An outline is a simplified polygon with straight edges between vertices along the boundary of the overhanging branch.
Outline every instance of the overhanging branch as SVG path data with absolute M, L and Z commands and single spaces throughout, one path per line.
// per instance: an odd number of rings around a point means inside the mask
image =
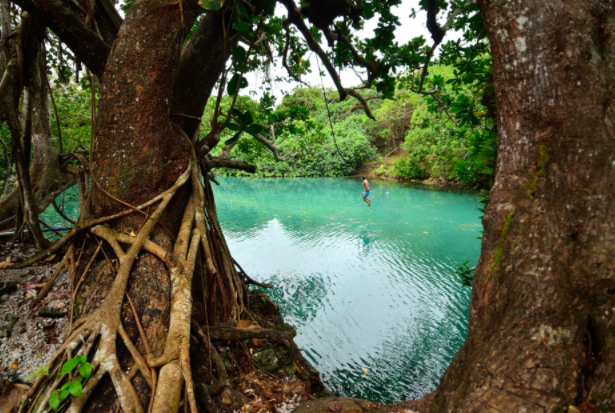
M 61 41 L 69 47 L 77 59 L 85 64 L 95 75 L 102 76 L 111 47 L 93 30 L 87 26 L 84 20 L 65 2 L 61 0 L 15 0 L 14 2 L 37 17 L 59 37 Z
M 360 102 L 364 108 L 365 112 L 370 119 L 375 119 L 365 99 L 358 92 L 346 88 L 342 85 L 341 80 L 333 64 L 313 36 L 301 15 L 300 11 L 293 0 L 279 0 L 287 8 L 288 14 L 287 22 L 294 24 L 304 37 L 310 49 L 315 52 L 323 63 L 335 85 L 340 97 L 340 101 L 344 101 L 348 95 L 352 96 Z

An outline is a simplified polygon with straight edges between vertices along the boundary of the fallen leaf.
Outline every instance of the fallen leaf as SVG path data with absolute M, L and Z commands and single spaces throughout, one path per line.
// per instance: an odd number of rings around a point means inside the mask
M 60 308 L 65 308 L 66 306 L 67 305 L 63 302 L 61 302 L 57 304 L 57 307 Z
M 368 371 L 368 370 L 367 368 L 363 368 L 362 371 L 364 375 L 367 375 Z
M 293 363 L 296 369 L 299 374 L 302 374 L 302 372 L 298 365 L 293 361 Z
M 0 268 L 5 268 L 10 266 L 14 264 L 11 264 L 11 259 L 12 258 L 8 257 L 7 258 L 4 262 L 0 263 Z
M 129 233 L 128 231 L 128 235 L 133 236 L 131 237 L 136 237 L 136 235 L 132 229 Z
M 263 395 L 264 396 L 269 399 L 274 397 L 274 393 L 273 392 L 270 388 L 266 387 L 263 387 L 259 386 L 259 389 Z
M 42 288 L 45 287 L 46 283 L 42 283 L 40 284 L 36 284 L 37 289 L 38 288 Z
M 574 406 L 569 406 L 568 411 L 570 413 L 581 413 L 579 409 Z
M 303 393 L 305 386 L 304 382 L 299 379 L 296 379 L 296 380 L 286 383 L 282 386 L 282 392 L 286 393 L 295 394 L 299 394 Z
M 221 393 L 221 398 L 223 403 L 227 404 L 231 404 L 230 390 L 231 389 L 227 388 Z
M 24 394 L 28 392 L 29 386 L 21 384 L 15 384 L 7 382 L 5 387 L 2 392 L 0 396 L 0 411 L 5 413 L 9 413 L 13 411 L 18 406 L 22 399 Z
M 11 363 L 10 367 L 15 370 L 17 370 L 19 366 L 19 364 L 20 363 L 16 362 L 12 364 Z
M 37 295 L 36 290 L 31 290 L 26 292 L 26 297 L 29 298 L 35 298 Z

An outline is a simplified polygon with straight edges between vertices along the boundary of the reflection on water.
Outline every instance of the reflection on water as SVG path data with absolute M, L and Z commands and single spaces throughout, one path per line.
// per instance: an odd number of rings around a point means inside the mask
M 306 357 L 320 372 L 326 385 L 337 395 L 360 397 L 382 402 L 393 402 L 420 397 L 435 388 L 450 361 L 465 339 L 470 290 L 461 286 L 451 275 L 456 267 L 467 260 L 475 265 L 480 252 L 480 225 L 476 194 L 436 191 L 387 182 L 371 182 L 373 205 L 369 209 L 361 199 L 362 186 L 358 180 L 330 178 L 266 179 L 242 178 L 221 178 L 221 186 L 215 189 L 219 217 L 232 254 L 252 278 L 276 285 L 269 293 L 278 304 L 286 320 L 298 328 L 296 341 Z M 362 368 L 368 368 L 368 375 L 363 375 Z

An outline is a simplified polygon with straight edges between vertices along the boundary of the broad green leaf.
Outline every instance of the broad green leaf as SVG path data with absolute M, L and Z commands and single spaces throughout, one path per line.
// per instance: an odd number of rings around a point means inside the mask
M 76 397 L 80 396 L 83 394 L 82 391 L 82 385 L 80 381 L 74 381 L 76 382 L 72 382 L 71 385 L 68 390 L 69 390 L 70 394 Z
M 224 145 L 228 145 L 233 144 L 239 140 L 241 136 L 242 131 L 239 131 L 231 138 L 226 141 L 225 141 Z
M 77 366 L 80 362 L 78 358 L 74 358 L 69 360 L 64 363 L 61 370 L 58 374 L 58 376 L 61 376 L 70 372 Z
M 235 73 L 229 81 L 227 87 L 227 92 L 229 96 L 233 96 L 235 93 L 237 89 L 237 83 L 239 79 L 239 75 Z
M 235 74 L 231 79 L 228 84 L 227 88 L 227 92 L 230 96 L 234 95 L 237 87 L 237 83 L 240 82 L 240 89 L 248 86 L 248 82 L 246 78 L 244 77 L 240 77 L 239 74 Z
M 245 60 L 246 56 L 246 51 L 243 47 L 239 46 L 237 46 L 233 51 L 233 53 L 232 54 L 234 59 L 238 62 L 242 62 Z
M 251 125 L 254 121 L 250 111 L 246 111 L 243 115 L 243 121 L 244 125 Z
M 250 29 L 252 25 L 252 23 L 249 23 L 245 22 L 243 23 L 233 23 L 233 25 L 232 27 L 236 30 L 241 32 L 246 31 Z
M 235 108 L 231 113 L 232 115 L 241 119 L 243 115 L 243 114 L 240 110 Z
M 265 128 L 260 125 L 256 124 L 252 124 L 246 128 L 246 132 L 250 134 L 251 135 L 255 135 L 261 133 L 264 129 Z
M 85 362 L 79 367 L 79 371 L 80 375 L 86 379 L 87 379 L 90 377 L 92 370 L 92 366 L 89 362 Z
M 201 0 L 203 1 L 199 1 L 199 3 L 204 9 L 212 11 L 219 11 L 222 6 L 222 1 L 220 0 Z
M 237 131 L 241 130 L 241 126 L 235 123 L 231 123 L 233 122 L 229 123 L 227 127 L 231 130 L 233 131 Z
M 69 389 L 62 389 L 60 395 L 60 401 L 61 401 L 65 400 L 68 396 L 70 394 Z
M 242 2 L 237 2 L 236 7 L 237 10 L 239 15 L 247 20 L 250 20 L 250 14 L 248 10 L 244 5 Z
M 56 389 L 52 394 L 49 400 L 49 405 L 54 409 L 52 410 L 57 410 L 59 406 L 61 401 L 60 398 L 60 390 Z

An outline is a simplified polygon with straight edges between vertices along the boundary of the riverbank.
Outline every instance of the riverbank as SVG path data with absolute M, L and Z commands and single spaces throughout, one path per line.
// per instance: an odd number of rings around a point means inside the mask
M 441 178 L 430 177 L 425 179 L 407 179 L 392 173 L 392 168 L 391 168 L 394 158 L 386 158 L 381 162 L 374 162 L 361 164 L 354 172 L 352 176 L 365 176 L 370 180 L 374 179 L 381 180 L 404 183 L 414 183 L 439 188 L 454 188 L 458 189 L 471 190 L 456 180 L 448 180 Z

